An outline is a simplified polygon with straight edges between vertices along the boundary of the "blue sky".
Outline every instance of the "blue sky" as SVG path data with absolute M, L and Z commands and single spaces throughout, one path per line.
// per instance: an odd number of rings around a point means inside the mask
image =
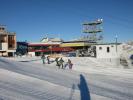
M 23 40 L 31 41 L 33 42 L 38 41 L 47 34 L 52 37 L 60 37 L 64 39 L 65 40 L 69 40 L 73 39 L 78 38 L 83 35 L 85 34 L 81 32 L 83 27 L 82 23 L 86 21 L 92 21 L 102 17 L 103 21 L 103 31 L 102 33 L 104 37 L 104 41 L 108 42 L 112 42 L 115 41 L 115 36 L 117 33 L 118 37 L 118 41 L 121 42 L 129 40 L 133 40 L 133 0 L 0 0 L 0 24 L 8 25 L 7 26 L 8 31 L 12 31 L 17 33 L 17 40 L 20 41 L 25 41 Z

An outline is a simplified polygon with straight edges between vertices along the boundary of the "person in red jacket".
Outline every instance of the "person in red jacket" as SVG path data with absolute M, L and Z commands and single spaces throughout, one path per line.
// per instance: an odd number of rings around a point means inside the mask
M 68 63 L 69 69 L 72 69 L 73 64 L 72 63 L 70 59 L 68 59 Z

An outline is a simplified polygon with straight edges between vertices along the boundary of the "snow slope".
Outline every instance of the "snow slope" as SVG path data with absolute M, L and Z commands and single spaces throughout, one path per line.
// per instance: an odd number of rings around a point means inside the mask
M 73 70 L 80 72 L 91 73 L 103 74 L 117 76 L 128 77 L 132 77 L 133 73 L 133 69 L 124 69 L 123 67 L 119 66 L 114 66 L 105 62 L 106 63 L 98 61 L 96 58 L 82 57 L 68 57 L 70 58 L 64 57 L 63 59 L 66 63 L 68 59 L 70 59 L 74 65 L 73 68 Z M 42 64 L 41 58 L 39 57 L 21 57 L 17 58 L 18 57 L 14 58 L 8 58 L 8 59 L 17 61 L 22 62 L 29 62 L 33 63 Z M 56 63 L 55 62 L 53 63 L 49 64 L 51 65 L 46 64 L 46 65 L 54 67 L 53 66 L 55 67 Z M 54 60 L 53 58 L 52 60 Z
M 72 70 L 68 70 L 58 69 L 55 65 L 55 63 L 43 65 L 41 62 L 40 58 L 18 58 L 20 59 L 12 58 L 7 58 L 11 60 L 8 60 L 4 58 L 0 58 L 0 99 L 7 100 L 86 100 L 82 98 L 87 95 L 85 95 L 85 90 L 83 93 L 83 88 L 86 84 L 86 89 L 88 86 L 88 91 L 87 91 L 88 96 L 90 95 L 91 100 L 132 100 L 133 98 L 133 71 L 129 69 L 111 68 L 107 66 L 100 66 L 102 67 L 97 66 L 94 62 L 85 58 L 70 58 L 74 64 L 74 69 Z M 67 60 L 69 58 L 63 58 Z

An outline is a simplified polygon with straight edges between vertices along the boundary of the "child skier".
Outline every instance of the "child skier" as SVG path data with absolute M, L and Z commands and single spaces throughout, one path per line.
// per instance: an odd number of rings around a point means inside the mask
M 72 63 L 70 59 L 68 59 L 68 63 L 69 69 L 72 69 L 73 64 Z

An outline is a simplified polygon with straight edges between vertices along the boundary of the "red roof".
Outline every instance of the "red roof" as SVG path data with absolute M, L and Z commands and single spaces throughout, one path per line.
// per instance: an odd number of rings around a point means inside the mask
M 60 45 L 58 44 L 30 44 L 29 42 L 28 46 L 47 46 L 56 45 Z
M 47 52 L 51 51 L 60 52 L 65 52 L 74 51 L 74 49 L 66 47 L 55 47 L 51 49 L 39 50 L 28 50 L 31 52 Z

